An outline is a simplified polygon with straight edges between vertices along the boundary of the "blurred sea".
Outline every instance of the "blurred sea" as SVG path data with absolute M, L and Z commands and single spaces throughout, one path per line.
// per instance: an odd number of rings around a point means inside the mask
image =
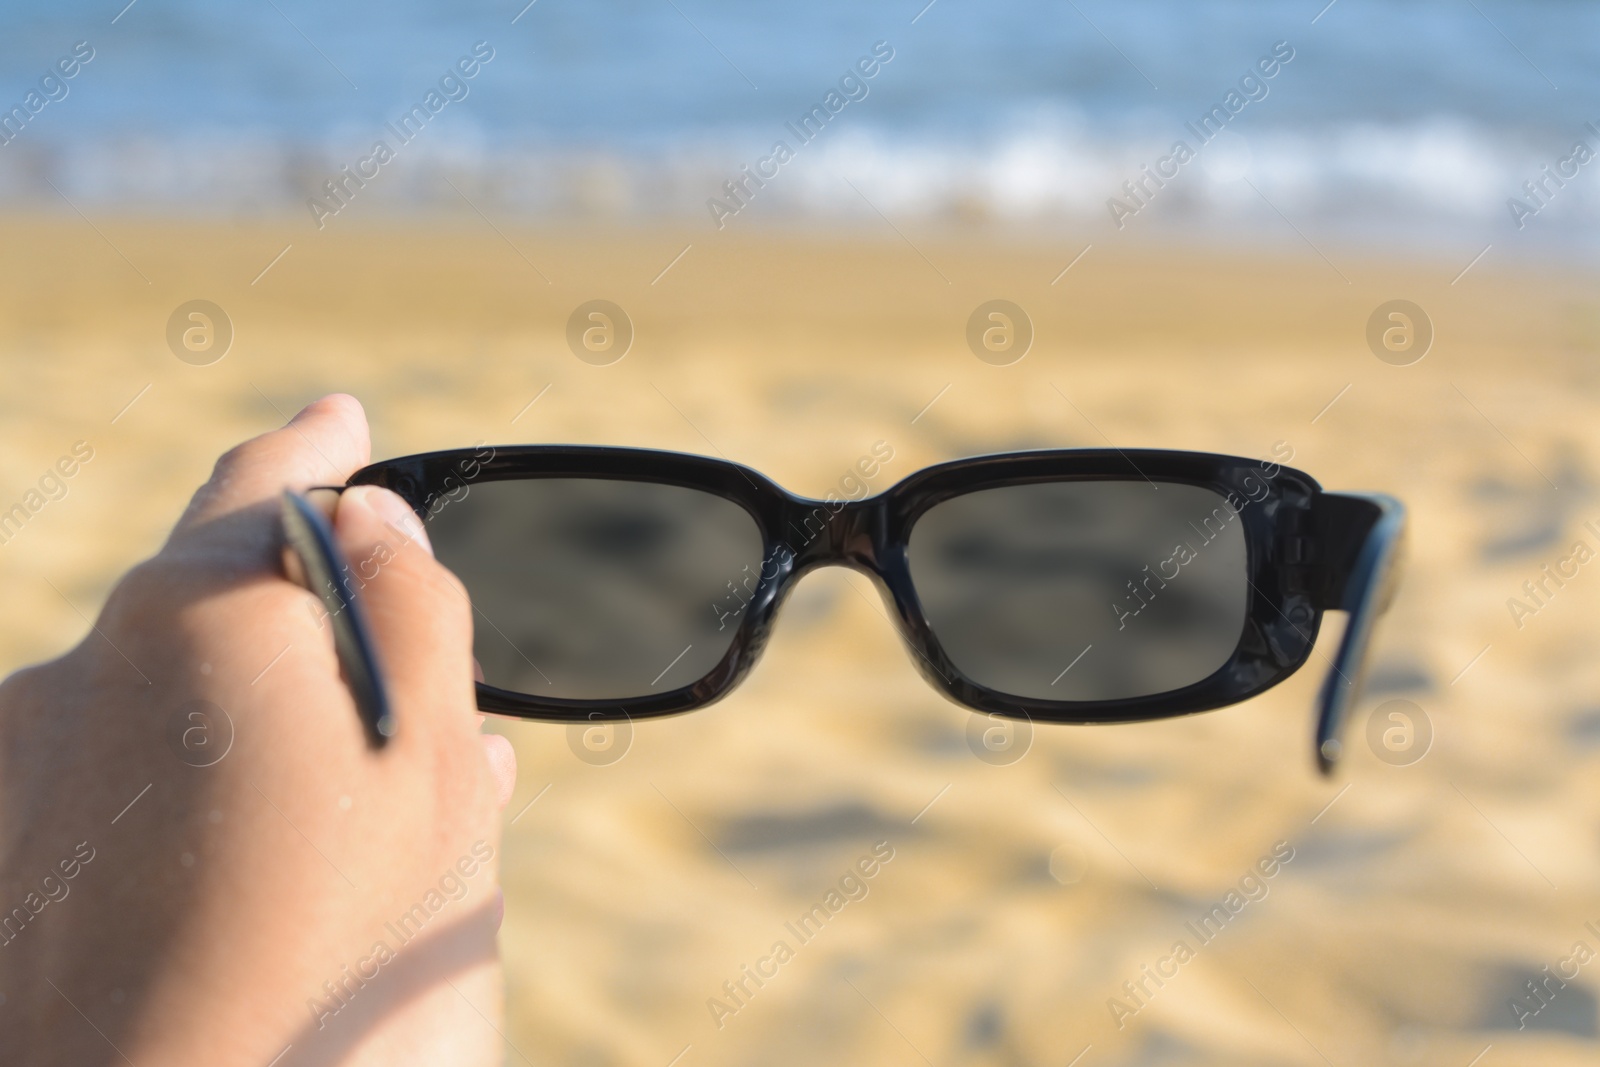
M 1116 232 L 1106 201 L 1181 140 L 1200 145 L 1189 129 L 1283 40 L 1294 56 L 1229 123 L 1226 130 L 1125 225 L 1164 236 L 1312 235 L 1387 247 L 1421 245 L 1589 254 L 1600 218 L 1600 184 L 1585 166 L 1519 229 L 1506 202 L 1553 167 L 1581 140 L 1600 151 L 1600 5 L 1569 2 L 1302 0 L 1104 3 L 822 0 L 788 9 L 711 0 L 559 0 L 325 5 L 301 0 L 217 6 L 192 0 L 74 1 L 46 5 L 0 2 L 0 109 L 10 109 L 77 40 L 90 41 L 96 57 L 0 151 L 0 200 L 17 207 L 70 210 L 60 201 L 177 214 L 300 214 L 341 165 L 356 165 L 405 113 L 481 40 L 495 56 L 360 195 L 362 215 L 462 209 L 462 198 L 489 215 L 714 223 L 706 202 L 784 140 L 796 154 L 727 226 L 873 217 Z M 881 40 L 894 56 L 808 145 L 788 130 Z

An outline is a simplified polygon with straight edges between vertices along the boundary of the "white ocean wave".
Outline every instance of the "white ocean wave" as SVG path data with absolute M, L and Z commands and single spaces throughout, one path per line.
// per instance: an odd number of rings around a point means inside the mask
M 879 130 L 863 124 L 825 131 L 806 145 L 781 128 L 795 155 L 760 187 L 747 183 L 741 204 L 730 200 L 726 183 L 769 152 L 775 135 L 706 136 L 665 150 L 620 152 L 542 143 L 505 143 L 466 123 L 423 131 L 360 192 L 360 209 L 375 216 L 457 206 L 464 195 L 479 209 L 511 217 L 592 216 L 715 221 L 707 203 L 715 198 L 740 209 L 724 225 L 847 220 L 879 213 L 898 222 L 950 220 L 1116 229 L 1111 200 L 1140 208 L 1122 226 L 1159 233 L 1163 227 L 1298 227 L 1325 232 L 1355 227 L 1402 238 L 1431 230 L 1516 231 L 1506 203 L 1570 148 L 1570 142 L 1534 143 L 1527 135 L 1442 116 L 1402 123 L 1346 122 L 1318 127 L 1242 127 L 1203 145 L 1187 127 L 1116 137 L 1060 114 L 984 138 L 959 139 Z M 307 203 L 387 132 L 340 129 L 310 145 L 242 131 L 210 131 L 178 137 L 130 136 L 65 143 L 17 141 L 0 149 L 0 197 L 15 205 L 59 204 L 58 192 L 85 206 L 269 214 L 309 211 Z M 1548 208 L 1524 228 L 1533 237 L 1592 238 L 1600 221 L 1600 175 L 1585 171 L 1548 197 Z M 1158 188 L 1145 178 L 1142 203 L 1126 192 L 1181 139 L 1199 152 Z M 1600 151 L 1600 136 L 1581 129 L 1572 134 Z

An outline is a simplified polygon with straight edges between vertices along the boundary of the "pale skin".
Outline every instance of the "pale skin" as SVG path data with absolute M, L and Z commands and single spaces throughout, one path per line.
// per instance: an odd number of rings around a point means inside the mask
M 515 759 L 505 738 L 483 733 L 473 698 L 472 614 L 463 586 L 435 560 L 403 500 L 374 486 L 345 492 L 332 516 L 336 537 L 348 560 L 386 560 L 362 591 L 399 722 L 398 734 L 381 751 L 371 746 L 345 686 L 317 600 L 284 575 L 277 507 L 280 490 L 339 483 L 369 459 L 368 425 L 357 401 L 335 394 L 306 407 L 290 424 L 224 454 L 159 553 L 123 576 L 85 640 L 59 659 L 17 672 L 0 685 L 0 1059 L 21 1064 L 249 1067 L 323 1065 L 488 1065 L 502 1062 L 502 977 L 497 948 L 501 811 L 515 786 Z M 235 731 L 231 748 L 212 766 L 194 767 L 172 747 L 197 699 L 223 708 Z

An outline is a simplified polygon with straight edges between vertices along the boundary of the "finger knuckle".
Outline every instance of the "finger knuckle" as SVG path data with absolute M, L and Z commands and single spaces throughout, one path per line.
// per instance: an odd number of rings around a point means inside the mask
M 124 614 L 130 614 L 135 618 L 166 602 L 191 576 L 190 570 L 177 565 L 165 555 L 158 555 L 138 563 L 127 571 L 112 590 L 106 601 L 105 612 L 107 618 L 114 621 Z
M 224 482 L 239 472 L 254 465 L 271 452 L 273 434 L 264 434 L 237 444 L 223 453 L 214 464 L 212 482 Z

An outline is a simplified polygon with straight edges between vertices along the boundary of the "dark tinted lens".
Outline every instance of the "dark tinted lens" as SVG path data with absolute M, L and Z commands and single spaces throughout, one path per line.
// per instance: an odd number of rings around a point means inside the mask
M 490 685 L 534 695 L 578 699 L 625 699 L 665 692 L 690 684 L 707 674 L 729 649 L 762 563 L 762 538 L 754 519 L 742 507 L 722 497 L 690 488 L 602 479 L 550 478 L 476 483 L 460 499 L 443 503 L 427 526 L 437 557 L 464 581 L 475 604 L 475 651 Z
M 937 504 L 917 520 L 910 535 L 909 560 L 913 586 L 936 636 L 957 668 L 974 682 L 1006 694 L 1031 699 L 1079 701 L 1117 699 L 1170 691 L 1202 680 L 1226 663 L 1241 638 L 1249 598 L 1243 521 L 1216 491 L 1182 484 L 1098 481 L 1018 485 L 974 492 Z

